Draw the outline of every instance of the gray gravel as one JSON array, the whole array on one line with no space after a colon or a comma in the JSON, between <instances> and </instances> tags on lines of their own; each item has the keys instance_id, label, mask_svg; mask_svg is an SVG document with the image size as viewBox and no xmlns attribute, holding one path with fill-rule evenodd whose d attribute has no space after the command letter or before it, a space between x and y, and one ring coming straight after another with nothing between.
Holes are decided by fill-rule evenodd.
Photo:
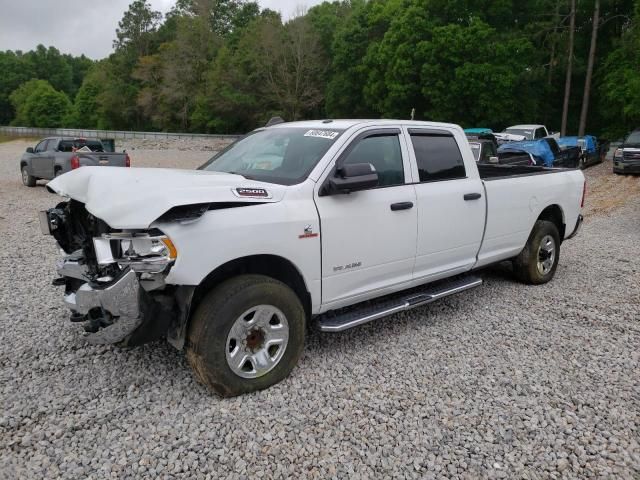
<instances>
[{"instance_id":1,"label":"gray gravel","mask_svg":"<svg viewBox=\"0 0 640 480\"><path fill-rule=\"evenodd\" d=\"M472 291L338 335L312 335L300 364L288 379L268 390L228 400L219 399L194 381L183 355L162 342L128 350L85 344L79 327L70 323L58 289L50 286L57 251L51 239L40 235L35 211L55 205L58 199L41 188L21 187L16 161L25 142L0 143L0 462L0 477L13 478L328 478L640 478L640 195L629 195L624 206L589 216L581 235L564 245L556 279L545 286L529 287L511 282L506 266L485 271L486 284ZM194 166L210 156L206 151L155 151L144 148L131 153L135 165ZM602 175L610 164L587 172Z\"/></svg>"}]
</instances>

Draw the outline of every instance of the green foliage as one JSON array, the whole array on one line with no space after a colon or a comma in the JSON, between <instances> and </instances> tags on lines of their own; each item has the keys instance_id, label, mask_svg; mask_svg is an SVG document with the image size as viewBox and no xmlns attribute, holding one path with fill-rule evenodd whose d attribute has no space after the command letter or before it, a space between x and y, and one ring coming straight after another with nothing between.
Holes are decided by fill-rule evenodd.
<instances>
[{"instance_id":1,"label":"green foliage","mask_svg":"<svg viewBox=\"0 0 640 480\"><path fill-rule=\"evenodd\" d=\"M119 23L116 32L116 40L112 43L116 51L127 54L134 59L149 54L153 44L153 36L162 17L161 13L156 11L151 10L150 4L145 0L134 0L130 5L128 9Z\"/></svg>"},{"instance_id":2,"label":"green foliage","mask_svg":"<svg viewBox=\"0 0 640 480\"><path fill-rule=\"evenodd\" d=\"M632 129L640 126L640 1L637 1L634 18L628 25L623 34L617 47L607 56L604 66L605 73L600 87L602 98L600 108L608 122L605 133L612 138L619 138L625 135Z\"/></svg>"},{"instance_id":3,"label":"green foliage","mask_svg":"<svg viewBox=\"0 0 640 480\"><path fill-rule=\"evenodd\" d=\"M7 52L0 52L0 72L3 72L0 76L0 125L6 125L15 117L15 111L9 99L11 93L22 84L34 76L31 65L20 52L5 51Z\"/></svg>"},{"instance_id":4,"label":"green foliage","mask_svg":"<svg viewBox=\"0 0 640 480\"><path fill-rule=\"evenodd\" d=\"M71 107L71 103L66 95L62 92L56 91L48 81L32 79L26 82L16 89L10 96L10 100L16 111L16 117L12 124L23 126L54 128L63 126L65 117L67 116Z\"/></svg>"},{"instance_id":5,"label":"green foliage","mask_svg":"<svg viewBox=\"0 0 640 480\"><path fill-rule=\"evenodd\" d=\"M328 0L285 22L276 11L261 8L256 0L179 0L165 17L152 9L148 0L133 0L118 25L113 53L101 62L62 54L54 48L40 45L32 52L0 52L0 123L51 123L79 127L240 133L264 124L274 114L289 120L324 117L373 118L378 116L408 118L413 108L417 119L457 122L465 126L487 126L498 130L512 123L544 123L553 129L559 129L567 61L568 27L568 2L564 0L532 0L524 3L504 0ZM588 132L616 136L640 124L640 45L638 0L608 0L602 4L592 98ZM593 0L577 0L576 28L571 96L569 100L569 133L576 131L582 98L593 13Z\"/></svg>"}]
</instances>

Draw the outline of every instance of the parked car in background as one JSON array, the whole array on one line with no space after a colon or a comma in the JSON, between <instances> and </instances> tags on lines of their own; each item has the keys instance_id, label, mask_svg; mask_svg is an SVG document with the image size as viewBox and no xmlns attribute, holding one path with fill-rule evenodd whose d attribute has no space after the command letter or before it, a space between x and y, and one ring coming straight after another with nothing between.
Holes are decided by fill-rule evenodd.
<instances>
[{"instance_id":1,"label":"parked car in background","mask_svg":"<svg viewBox=\"0 0 640 480\"><path fill-rule=\"evenodd\" d=\"M580 149L577 147L560 148L554 138L547 137L536 140L506 143L499 146L498 153L517 152L522 152L530 154L535 161L535 165L542 165L547 167L564 168L578 168L580 160Z\"/></svg>"},{"instance_id":2,"label":"parked car in background","mask_svg":"<svg viewBox=\"0 0 640 480\"><path fill-rule=\"evenodd\" d=\"M621 146L615 150L613 158L613 172L619 174L624 174L629 173L640 174L640 127L629 134L623 142Z\"/></svg>"},{"instance_id":3,"label":"parked car in background","mask_svg":"<svg viewBox=\"0 0 640 480\"><path fill-rule=\"evenodd\" d=\"M535 165L535 161L529 153L514 151L498 152L499 145L495 136L493 133L478 133L480 134L469 133L465 130L468 141L476 162L483 164L521 165Z\"/></svg>"},{"instance_id":4,"label":"parked car in background","mask_svg":"<svg viewBox=\"0 0 640 480\"><path fill-rule=\"evenodd\" d=\"M441 123L386 120L326 120L284 123L256 130L220 152L196 171L143 168L81 168L51 181L46 187L67 199L39 216L44 233L52 234L66 254L56 265L60 276L53 283L64 288L64 301L71 311L71 320L84 323L90 342L132 346L165 337L177 348L183 349L198 379L222 395L230 396L270 387L290 374L302 353L308 324L323 332L339 332L395 313L415 308L482 284L473 271L504 260L512 261L516 279L536 285L551 281L556 271L562 242L574 236L580 227L585 181L582 171L540 167L477 164L460 126Z\"/></svg>"},{"instance_id":5,"label":"parked car in background","mask_svg":"<svg viewBox=\"0 0 640 480\"><path fill-rule=\"evenodd\" d=\"M33 187L39 179L50 180L66 172L85 166L105 166L130 167L130 156L125 152L119 153L115 152L113 139L107 139L103 141L99 139L70 138L66 137L51 137L43 139L34 147L27 148L20 161L20 166L22 181L25 186Z\"/></svg>"},{"instance_id":6,"label":"parked car in background","mask_svg":"<svg viewBox=\"0 0 640 480\"><path fill-rule=\"evenodd\" d=\"M555 167L570 168L578 168L581 164L581 154L582 156L581 148L577 146L567 146L561 147L555 137L545 137L540 140L547 143L554 156L553 165Z\"/></svg>"},{"instance_id":7,"label":"parked car in background","mask_svg":"<svg viewBox=\"0 0 640 480\"><path fill-rule=\"evenodd\" d=\"M516 135L524 137L523 140L534 140L552 136L558 138L560 134L554 133L549 131L546 126L537 124L524 124L520 125L516 125L508 127L501 133L511 135Z\"/></svg>"},{"instance_id":8,"label":"parked car in background","mask_svg":"<svg viewBox=\"0 0 640 480\"><path fill-rule=\"evenodd\" d=\"M591 135L586 135L581 137L575 136L570 136L560 137L557 141L559 146L564 149L576 147L580 149L580 160L579 164L580 168L585 168L588 166L600 163L604 160L610 147L610 142L606 140L599 141L597 138Z\"/></svg>"}]
</instances>

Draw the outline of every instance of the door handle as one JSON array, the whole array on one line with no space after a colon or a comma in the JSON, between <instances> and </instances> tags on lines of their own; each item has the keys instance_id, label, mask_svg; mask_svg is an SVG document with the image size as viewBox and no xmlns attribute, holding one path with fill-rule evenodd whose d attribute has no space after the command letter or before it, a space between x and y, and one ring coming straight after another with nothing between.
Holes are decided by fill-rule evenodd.
<instances>
[{"instance_id":1,"label":"door handle","mask_svg":"<svg viewBox=\"0 0 640 480\"><path fill-rule=\"evenodd\" d=\"M466 193L468 194L464 194L464 199L465 201L481 199L480 198L483 196L479 193Z\"/></svg>"},{"instance_id":2,"label":"door handle","mask_svg":"<svg viewBox=\"0 0 640 480\"><path fill-rule=\"evenodd\" d=\"M414 206L412 202L397 202L399 203L394 203L390 205L390 207L392 211L396 211L410 209Z\"/></svg>"}]
</instances>

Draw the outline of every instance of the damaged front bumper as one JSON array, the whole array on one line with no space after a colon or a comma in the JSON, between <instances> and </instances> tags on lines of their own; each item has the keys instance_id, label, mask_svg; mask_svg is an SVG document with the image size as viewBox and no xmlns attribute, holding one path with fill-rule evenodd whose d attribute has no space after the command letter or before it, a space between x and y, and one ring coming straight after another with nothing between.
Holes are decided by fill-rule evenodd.
<instances>
[{"instance_id":1,"label":"damaged front bumper","mask_svg":"<svg viewBox=\"0 0 640 480\"><path fill-rule=\"evenodd\" d=\"M64 303L71 311L73 321L89 321L87 338L91 343L100 344L120 343L129 336L141 325L143 320L140 309L140 283L137 274L129 269L116 279L109 279L105 282L100 283L88 282L83 283L74 291L67 287L64 297ZM84 280L89 277L80 251L60 259L57 265L57 272L64 279Z\"/></svg>"},{"instance_id":2,"label":"damaged front bumper","mask_svg":"<svg viewBox=\"0 0 640 480\"><path fill-rule=\"evenodd\" d=\"M75 292L71 292L64 295L64 303L74 313L84 315L89 322L93 321L104 325L95 332L89 333L87 338L91 343L100 344L107 344L118 343L124 340L134 332L142 323L143 319L141 315L139 302L140 286L136 274L130 270L113 283L103 288L94 288L89 283L85 283Z\"/></svg>"},{"instance_id":3,"label":"damaged front bumper","mask_svg":"<svg viewBox=\"0 0 640 480\"><path fill-rule=\"evenodd\" d=\"M167 336L168 340L177 348L182 348L184 341L184 329L194 288L185 286L167 286L159 275L144 273L140 274L127 267L115 278L108 277L90 281L82 252L77 251L60 259L57 265L57 272L62 277L53 283L65 286L64 303L71 311L71 320L75 322L85 322L86 340L94 344L117 344L129 346L138 345Z\"/></svg>"}]
</instances>

